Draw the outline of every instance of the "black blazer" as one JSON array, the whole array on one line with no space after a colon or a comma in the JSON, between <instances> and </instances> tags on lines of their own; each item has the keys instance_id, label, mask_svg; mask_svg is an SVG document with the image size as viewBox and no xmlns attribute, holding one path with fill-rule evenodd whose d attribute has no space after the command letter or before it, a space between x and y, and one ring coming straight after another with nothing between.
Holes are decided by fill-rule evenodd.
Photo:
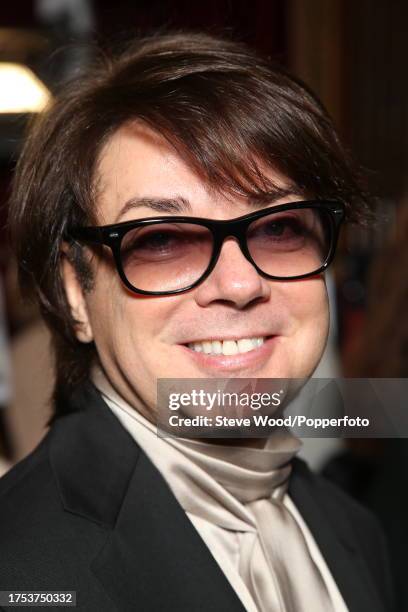
<instances>
[{"instance_id":1,"label":"black blazer","mask_svg":"<svg viewBox=\"0 0 408 612\"><path fill-rule=\"evenodd\" d=\"M89 612L135 611L152 612L244 612L243 606L206 546L160 474L113 414L91 383L87 383L71 398L75 412L57 420L39 446L0 480L0 590L60 590L77 592L77 610ZM372 515L338 489L310 471L303 461L297 458L293 462L289 493L312 532L350 612L389 612L393 609L391 580L382 533Z\"/></svg>"}]
</instances>

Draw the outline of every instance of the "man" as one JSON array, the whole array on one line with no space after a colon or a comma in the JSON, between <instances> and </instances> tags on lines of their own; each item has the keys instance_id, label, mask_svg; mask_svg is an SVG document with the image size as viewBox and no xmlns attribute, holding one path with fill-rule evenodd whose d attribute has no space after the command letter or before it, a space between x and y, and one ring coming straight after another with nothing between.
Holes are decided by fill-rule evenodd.
<instances>
[{"instance_id":1,"label":"man","mask_svg":"<svg viewBox=\"0 0 408 612\"><path fill-rule=\"evenodd\" d=\"M392 609L389 572L381 533L368 513L310 471L296 456L300 441L279 429L266 440L220 441L157 437L157 379L310 378L326 346L329 318L324 272L333 256L341 219L364 219L366 204L324 109L302 85L242 45L199 34L177 34L141 40L119 58L107 61L59 96L29 136L17 170L10 210L10 225L20 264L22 285L35 291L54 337L56 356L55 410L49 433L37 449L1 480L1 518L0 589L77 591L76 606L82 610L192 610L379 611Z\"/></svg>"}]
</instances>

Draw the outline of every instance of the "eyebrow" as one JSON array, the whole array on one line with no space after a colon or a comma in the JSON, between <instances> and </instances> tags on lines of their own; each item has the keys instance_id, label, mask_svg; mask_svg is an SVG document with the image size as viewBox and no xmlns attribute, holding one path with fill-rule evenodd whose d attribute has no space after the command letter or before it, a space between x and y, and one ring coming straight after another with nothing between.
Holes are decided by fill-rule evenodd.
<instances>
[{"instance_id":1,"label":"eyebrow","mask_svg":"<svg viewBox=\"0 0 408 612\"><path fill-rule=\"evenodd\" d=\"M129 211L141 207L147 207L156 212L170 214L183 214L187 212L192 213L192 207L188 198L180 197L165 198L161 197L136 197L130 199L123 205L118 214L115 221L116 222ZM304 198L304 191L293 185L286 188L275 188L269 191L266 191L258 195L254 195L248 198L248 205L255 209L262 208L268 205L272 205L277 201L285 197L296 195Z\"/></svg>"},{"instance_id":2,"label":"eyebrow","mask_svg":"<svg viewBox=\"0 0 408 612\"><path fill-rule=\"evenodd\" d=\"M276 187L271 190L263 192L259 194L248 197L248 204L252 207L256 209L265 207L271 205L284 198L293 196L297 196L302 198L305 197L305 191L293 184L291 186L285 187L280 188Z\"/></svg>"},{"instance_id":3,"label":"eyebrow","mask_svg":"<svg viewBox=\"0 0 408 612\"><path fill-rule=\"evenodd\" d=\"M141 207L148 207L157 212L163 213L178 214L186 212L192 212L192 208L188 199L182 197L168 198L135 197L130 199L124 204L116 218L116 222L125 214L130 210Z\"/></svg>"}]
</instances>

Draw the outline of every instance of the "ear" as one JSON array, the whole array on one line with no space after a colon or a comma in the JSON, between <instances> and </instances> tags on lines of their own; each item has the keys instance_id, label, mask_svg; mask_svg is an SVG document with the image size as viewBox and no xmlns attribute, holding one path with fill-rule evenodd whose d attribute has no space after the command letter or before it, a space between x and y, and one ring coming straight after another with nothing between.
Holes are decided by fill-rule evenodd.
<instances>
[{"instance_id":1,"label":"ear","mask_svg":"<svg viewBox=\"0 0 408 612\"><path fill-rule=\"evenodd\" d=\"M75 333L80 342L88 343L93 341L93 333L88 313L87 305L83 289L79 281L74 267L69 257L69 247L66 242L61 247L61 273L64 285L66 296L71 310L71 314L75 322Z\"/></svg>"}]
</instances>

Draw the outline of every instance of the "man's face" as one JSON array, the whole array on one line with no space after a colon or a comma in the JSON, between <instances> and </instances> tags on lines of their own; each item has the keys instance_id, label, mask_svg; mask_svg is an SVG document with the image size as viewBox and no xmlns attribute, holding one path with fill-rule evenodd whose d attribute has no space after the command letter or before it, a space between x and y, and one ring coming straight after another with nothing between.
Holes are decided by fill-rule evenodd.
<instances>
[{"instance_id":1,"label":"man's face","mask_svg":"<svg viewBox=\"0 0 408 612\"><path fill-rule=\"evenodd\" d=\"M82 341L94 339L102 366L115 389L130 403L146 415L155 406L157 378L206 378L217 377L298 378L310 376L320 359L327 339L329 318L327 292L323 276L288 282L267 280L261 276L244 256L234 238L228 238L224 243L216 267L202 284L183 294L168 296L144 296L131 293L123 285L110 260L95 255L92 260L95 277L94 289L85 295L75 284L75 277L64 270L68 296L77 318L83 319L84 325L78 336ZM146 205L130 208L122 215L121 210L130 199L173 199L188 201L192 209L184 214L215 219L229 219L254 211L243 198L222 196L211 191L202 179L183 161L166 141L149 129L134 125L121 128L108 142L101 155L98 171L100 191L98 206L100 225L166 214L155 211ZM263 345L245 352L229 355L210 355L190 349L188 344L209 341L240 340L263 338ZM285 180L269 170L269 176L284 188ZM299 200L299 196L290 195L273 204ZM225 343L226 352L234 351L235 343ZM241 342L235 346L248 350L248 343Z\"/></svg>"}]
</instances>

